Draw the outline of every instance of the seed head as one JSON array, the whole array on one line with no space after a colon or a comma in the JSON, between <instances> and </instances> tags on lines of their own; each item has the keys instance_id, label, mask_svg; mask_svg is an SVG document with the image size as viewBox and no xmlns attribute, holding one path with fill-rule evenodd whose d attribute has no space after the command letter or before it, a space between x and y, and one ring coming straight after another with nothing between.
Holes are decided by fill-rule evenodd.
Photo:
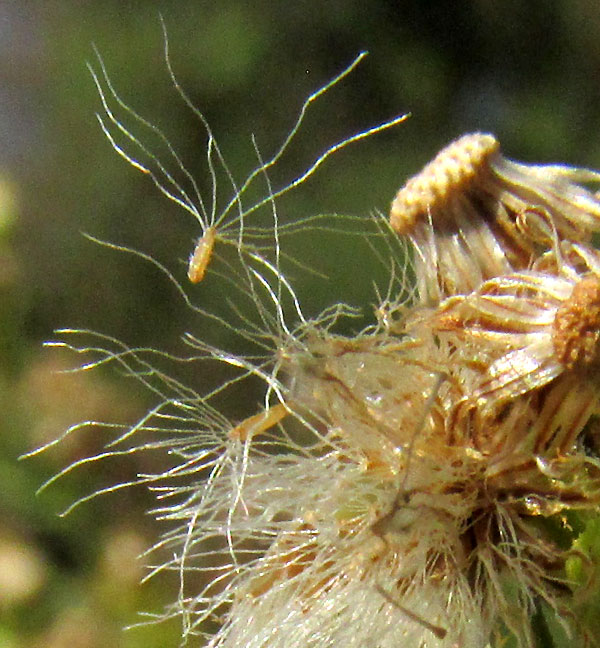
<instances>
[{"instance_id":1,"label":"seed head","mask_svg":"<svg viewBox=\"0 0 600 648\"><path fill-rule=\"evenodd\" d=\"M220 167L235 193L221 210L205 201L164 135L126 107L115 93L101 64L106 91L95 75L106 111L102 126L118 154L152 178L164 194L196 217L203 231L188 267L191 282L223 280L230 318L196 307L172 273L157 263L198 317L238 334L257 351L244 355L215 347L187 333L184 340L194 352L184 359L148 349L131 349L106 336L70 349L101 355L84 366L116 362L160 399L134 427L123 429L101 457L149 450L166 452L172 464L165 472L138 477L158 493L156 516L172 525L155 547L169 556L155 571L175 570L180 578L179 599L164 615L181 617L184 642L192 638L211 648L486 648L505 645L507 627L521 648L534 648L531 619L541 600L574 635L577 595L589 593L567 562L579 550L566 515L574 510L597 514L600 503L600 461L586 452L586 430L599 410L598 383L600 312L600 256L590 245L591 234L600 229L600 201L579 183L599 180L597 173L560 166L528 166L505 160L493 136L475 132L452 143L396 194L390 218L393 229L413 242L420 304L407 305L390 290L381 309L385 321L346 338L331 331L340 318L357 314L333 295L334 306L309 319L280 264L288 257L274 200L308 179L329 155L350 143L401 121L400 117L333 145L291 183L273 191L267 173L287 149L311 103L351 70L359 60L306 100L295 126L273 157L265 163L257 150L258 166L238 189L202 114L192 108L208 132L207 160L213 184ZM184 180L178 182L162 163L114 117L106 101L111 96L135 123L158 133ZM215 367L216 384L203 394L164 373L165 361L202 362ZM231 421L215 406L246 381L263 390L261 402L241 422ZM215 244L235 243L239 253L217 272L207 272ZM267 195L245 210L240 200L258 177L265 179ZM272 207L272 229L250 226L254 212L265 204ZM147 158L144 164L114 141L118 132ZM184 101L192 104L171 76Z\"/></svg>"},{"instance_id":2,"label":"seed head","mask_svg":"<svg viewBox=\"0 0 600 648\"><path fill-rule=\"evenodd\" d=\"M513 273L487 280L471 293L446 300L428 322L442 336L447 335L460 350L463 363L468 355L479 360L469 375L471 398L494 406L545 385L564 373L576 371L581 375L576 380L588 381L592 376L598 364L600 329L600 256L595 250L588 250L585 257L575 253L576 247L565 244L561 247L566 255L559 254L560 264L555 253L545 256L534 270Z\"/></svg>"}]
</instances>

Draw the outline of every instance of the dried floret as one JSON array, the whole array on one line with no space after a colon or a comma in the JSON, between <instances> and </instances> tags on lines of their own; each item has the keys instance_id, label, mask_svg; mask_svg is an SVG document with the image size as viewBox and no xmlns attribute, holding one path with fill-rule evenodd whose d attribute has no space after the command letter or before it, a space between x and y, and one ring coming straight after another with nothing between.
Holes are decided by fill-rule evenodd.
<instances>
[{"instance_id":1,"label":"dried floret","mask_svg":"<svg viewBox=\"0 0 600 648\"><path fill-rule=\"evenodd\" d=\"M508 160L502 154L497 140L490 134L472 133L461 137L446 147L417 175L411 178L398 192L391 206L390 223L399 234L410 237L415 247L417 272L421 300L426 303L437 303L447 296L470 292L476 289L482 281L517 270L527 269L541 253L559 239L588 242L592 233L600 230L600 200L580 183L599 183L600 176L597 172L558 165L526 165Z\"/></svg>"},{"instance_id":2,"label":"dried floret","mask_svg":"<svg viewBox=\"0 0 600 648\"><path fill-rule=\"evenodd\" d=\"M594 267L576 269L563 262L561 275L533 270L510 274L485 281L471 294L448 299L438 310L430 321L431 325L442 334L448 334L463 346L462 353L467 355L475 349L480 360L478 369L472 373L471 400L496 406L504 401L540 388L565 372L577 372L577 380L585 383L591 380L600 363L600 276L596 272L600 258L590 250L589 257L595 257Z\"/></svg>"}]
</instances>

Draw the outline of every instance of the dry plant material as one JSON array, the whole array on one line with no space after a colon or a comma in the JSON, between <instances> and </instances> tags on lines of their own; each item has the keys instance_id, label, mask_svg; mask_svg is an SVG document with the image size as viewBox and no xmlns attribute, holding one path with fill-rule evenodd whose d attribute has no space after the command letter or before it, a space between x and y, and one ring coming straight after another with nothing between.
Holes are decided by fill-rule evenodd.
<instances>
[{"instance_id":1,"label":"dry plant material","mask_svg":"<svg viewBox=\"0 0 600 648\"><path fill-rule=\"evenodd\" d=\"M502 155L498 141L491 134L473 133L461 137L446 147L418 174L412 178L398 191L391 208L390 223L398 233L411 239L415 247L421 299L428 303L438 303L442 298L476 289L482 281L514 271L529 268L541 252L562 239L589 243L592 233L600 230L600 200L580 183L599 183L600 176L598 172L559 165L525 165L507 159Z\"/></svg>"},{"instance_id":2,"label":"dry plant material","mask_svg":"<svg viewBox=\"0 0 600 648\"><path fill-rule=\"evenodd\" d=\"M191 282L195 284L203 280L208 266L211 260L216 239L216 229L212 226L207 228L203 235L198 240L196 246L189 260L188 269L188 277Z\"/></svg>"},{"instance_id":3,"label":"dry plant material","mask_svg":"<svg viewBox=\"0 0 600 648\"><path fill-rule=\"evenodd\" d=\"M92 343L60 343L95 358L84 366L115 362L153 390L159 401L136 426L125 428L103 456L145 450L165 451L175 462L169 470L133 480L153 486L159 497L156 516L170 524L155 550L171 556L155 570L175 570L180 576L180 597L163 618L181 617L184 642L216 648L482 648L503 646L510 633L521 648L535 647L531 619L541 607L556 618L577 645L593 641L593 630L578 620L582 602L594 588L596 568L568 521L573 510L596 516L600 499L600 463L587 438L599 413L597 372L600 316L600 258L589 242L600 226L600 202L582 183L599 181L598 173L556 165L524 165L505 159L494 136L475 132L454 141L400 190L393 201L386 241L393 269L406 263L393 255L398 234L412 243L418 295L407 302L394 280L377 310L381 320L350 338L333 333L335 324L356 312L333 295L331 308L309 319L281 264L285 251L275 198L307 180L328 156L349 143L402 121L398 118L334 145L286 187L272 191L267 172L285 151L310 104L351 70L356 63L308 99L293 130L274 157L253 171L221 211L206 207L191 177L168 144L180 181L112 114L108 99L124 107L105 75L95 76L104 102L103 128L119 154L152 178L164 194L198 219L203 233L189 262L190 281L211 281L206 272L216 240L236 244L238 267L224 267L231 319L194 307L199 317L238 333L260 351L245 355L212 346L191 333L184 337L193 354L183 360L229 368L234 375L203 394L154 368L157 351L130 348L102 335ZM265 402L236 425L214 404L245 379L262 382ZM226 181L231 181L212 132L194 107L208 134L207 158L213 183L221 163ZM242 208L241 197L256 177L266 179L267 195L252 207ZM263 204L272 208L272 228L253 230L245 221ZM143 163L115 141L119 131L148 159ZM593 573L586 582L578 576L586 559ZM245 299L254 314L241 309Z\"/></svg>"}]
</instances>

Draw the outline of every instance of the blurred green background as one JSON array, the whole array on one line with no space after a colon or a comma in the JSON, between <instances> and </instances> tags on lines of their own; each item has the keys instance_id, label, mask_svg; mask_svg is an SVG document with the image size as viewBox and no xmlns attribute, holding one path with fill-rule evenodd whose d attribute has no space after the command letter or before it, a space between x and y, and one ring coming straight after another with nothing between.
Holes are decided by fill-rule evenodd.
<instances>
[{"instance_id":1,"label":"blurred green background","mask_svg":"<svg viewBox=\"0 0 600 648\"><path fill-rule=\"evenodd\" d=\"M284 221L324 212L364 216L386 210L397 188L443 145L463 132L476 129L496 133L509 157L529 161L558 161L600 168L600 5L598 1L446 0L242 1L6 0L0 6L0 397L2 404L0 470L0 648L156 648L178 646L178 624L121 632L123 626L137 622L139 610L158 610L176 597L176 584L162 579L138 586L144 571L136 556L157 539L157 527L145 512L152 498L140 488L94 500L63 519L56 515L70 503L100 486L129 478L147 467L138 459L88 469L34 497L38 485L70 462L99 450L106 439L85 432L47 454L19 463L17 456L59 435L70 424L87 419L134 421L148 406L147 396L112 372L73 375L55 373L77 363L77 358L41 346L60 327L88 327L137 345L176 349L183 330L203 335L171 286L150 263L91 244L80 232L139 249L164 262L183 282L186 260L199 228L190 216L166 201L149 181L113 153L94 116L101 106L85 63L94 59L92 42L102 54L115 87L134 108L165 131L192 170L201 169L205 143L197 122L172 89L164 62L159 13L164 18L170 37L172 63L179 81L207 117L237 178L243 178L255 163L249 134L254 133L261 151L268 156L288 132L305 97L337 73L365 48L371 53L364 63L316 106L294 148L277 169L288 180L336 140L408 110L413 116L399 127L343 151L284 205ZM339 243L334 254L312 245L312 253L321 259L330 280L311 279L306 304L310 313L340 299L370 309L375 300L369 263L357 267L354 248Z\"/></svg>"}]
</instances>

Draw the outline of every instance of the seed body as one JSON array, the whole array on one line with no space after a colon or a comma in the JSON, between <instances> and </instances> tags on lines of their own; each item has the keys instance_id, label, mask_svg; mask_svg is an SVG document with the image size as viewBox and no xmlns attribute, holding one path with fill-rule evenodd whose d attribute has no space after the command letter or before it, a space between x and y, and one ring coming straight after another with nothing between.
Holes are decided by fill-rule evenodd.
<instances>
[{"instance_id":1,"label":"seed body","mask_svg":"<svg viewBox=\"0 0 600 648\"><path fill-rule=\"evenodd\" d=\"M215 227L209 227L199 239L194 250L189 259L188 272L188 279L195 284L201 282L204 278L208 266L211 260L216 239L217 232Z\"/></svg>"},{"instance_id":2,"label":"seed body","mask_svg":"<svg viewBox=\"0 0 600 648\"><path fill-rule=\"evenodd\" d=\"M279 423L284 417L288 415L289 411L284 404L279 403L264 411L247 418L236 426L230 433L230 437L244 441L253 435L262 433Z\"/></svg>"}]
</instances>

